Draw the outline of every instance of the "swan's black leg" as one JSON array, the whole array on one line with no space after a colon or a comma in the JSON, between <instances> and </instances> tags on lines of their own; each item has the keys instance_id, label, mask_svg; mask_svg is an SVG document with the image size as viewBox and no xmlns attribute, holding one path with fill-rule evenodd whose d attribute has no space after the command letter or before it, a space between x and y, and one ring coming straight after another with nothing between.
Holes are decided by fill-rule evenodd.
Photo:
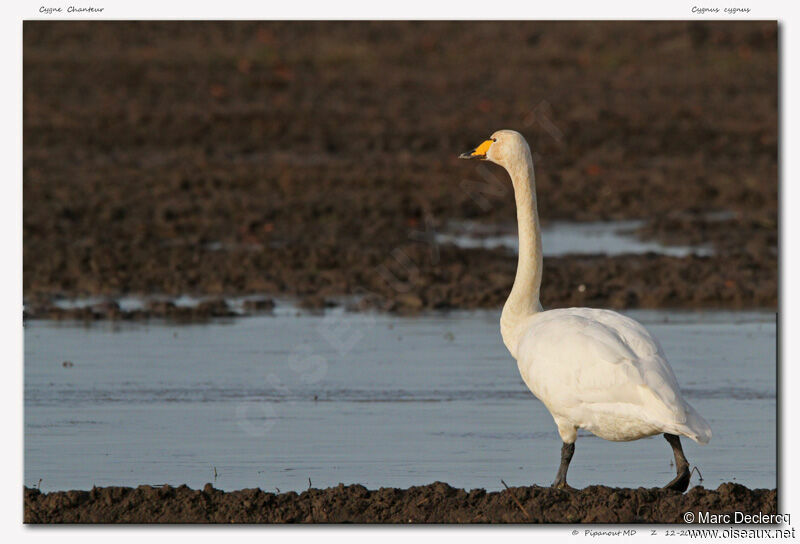
<instances>
[{"instance_id":1,"label":"swan's black leg","mask_svg":"<svg viewBox=\"0 0 800 544\"><path fill-rule=\"evenodd\" d=\"M689 468L689 464L684 455L679 437L676 435L665 433L664 437L672 447L675 459L677 475L671 482L666 485L663 489L669 489L681 492L685 492L689 485L691 474Z\"/></svg>"},{"instance_id":2,"label":"swan's black leg","mask_svg":"<svg viewBox=\"0 0 800 544\"><path fill-rule=\"evenodd\" d=\"M561 462L555 480L552 485L553 488L573 490L567 483L566 478L569 465L574 453L575 445L574 443L563 443L561 451Z\"/></svg>"}]
</instances>

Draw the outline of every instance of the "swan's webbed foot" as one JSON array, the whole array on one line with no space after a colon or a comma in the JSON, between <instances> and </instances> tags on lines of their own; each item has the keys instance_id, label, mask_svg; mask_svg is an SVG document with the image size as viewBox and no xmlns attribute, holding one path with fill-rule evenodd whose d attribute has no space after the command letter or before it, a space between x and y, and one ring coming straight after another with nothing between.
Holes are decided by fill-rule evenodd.
<instances>
[{"instance_id":1,"label":"swan's webbed foot","mask_svg":"<svg viewBox=\"0 0 800 544\"><path fill-rule=\"evenodd\" d=\"M575 488L569 485L566 481L560 481L562 482L555 481L551 486L552 488L570 492L576 492L579 491Z\"/></svg>"},{"instance_id":2,"label":"swan's webbed foot","mask_svg":"<svg viewBox=\"0 0 800 544\"><path fill-rule=\"evenodd\" d=\"M688 488L691 474L689 469L687 465L674 479L661 489L668 490L672 490L677 491L681 493L685 492Z\"/></svg>"},{"instance_id":3,"label":"swan's webbed foot","mask_svg":"<svg viewBox=\"0 0 800 544\"><path fill-rule=\"evenodd\" d=\"M677 476L661 489L668 490L673 490L682 493L687 490L690 482L691 473L689 469L689 464L684 455L679 437L676 435L665 433L664 437L672 447L675 458Z\"/></svg>"}]
</instances>

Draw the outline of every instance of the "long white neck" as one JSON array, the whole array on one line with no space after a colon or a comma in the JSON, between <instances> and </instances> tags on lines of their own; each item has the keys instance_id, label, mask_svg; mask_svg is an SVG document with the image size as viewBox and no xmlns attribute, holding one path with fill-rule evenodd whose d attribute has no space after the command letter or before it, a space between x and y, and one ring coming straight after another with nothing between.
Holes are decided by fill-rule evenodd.
<instances>
[{"instance_id":1,"label":"long white neck","mask_svg":"<svg viewBox=\"0 0 800 544\"><path fill-rule=\"evenodd\" d=\"M539 297L542 275L542 245L535 190L533 161L527 144L506 169L511 177L515 193L517 219L518 223L519 249L517 272L511 292L504 306L501 318L501 333L506 346L515 358L521 323L528 317L542 310Z\"/></svg>"}]
</instances>

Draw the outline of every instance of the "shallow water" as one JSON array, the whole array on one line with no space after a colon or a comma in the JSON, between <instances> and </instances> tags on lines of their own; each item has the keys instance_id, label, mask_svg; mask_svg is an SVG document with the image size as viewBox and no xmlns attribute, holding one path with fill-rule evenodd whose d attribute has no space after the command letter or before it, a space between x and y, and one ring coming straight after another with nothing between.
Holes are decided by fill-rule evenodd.
<instances>
[{"instance_id":1,"label":"shallow water","mask_svg":"<svg viewBox=\"0 0 800 544\"><path fill-rule=\"evenodd\" d=\"M48 490L165 483L200 487L208 481L225 490L253 487L284 491L326 486L342 483L405 487L440 480L459 487L501 489L500 478L510 485L550 484L559 460L560 441L549 413L526 389L498 334L498 311L460 312L405 318L333 310L321 316L278 311L276 315L186 325L100 322L91 325L31 320L25 324L25 483ZM662 342L687 398L710 423L715 436L707 447L683 440L687 458L702 471L704 486L716 488L721 482L734 481L753 487L776 487L776 354L774 313L674 312L628 312L645 323ZM658 486L672 479L671 450L659 436L628 443L614 443L581 434L570 471L571 485Z\"/></svg>"},{"instance_id":2,"label":"shallow water","mask_svg":"<svg viewBox=\"0 0 800 544\"><path fill-rule=\"evenodd\" d=\"M664 255L680 257L691 255L705 256L712 254L712 249L704 246L669 246L655 242L649 242L638 239L634 231L643 225L645 221L632 220L626 221L576 223L572 222L553 222L542 228L542 246L544 256L558 256L570 254L594 254L601 253L607 255L640 254L651 252ZM451 232L438 233L436 238L439 243L450 243L466 249L483 248L507 248L518 252L518 238L515 228L505 232L487 231L485 227L477 223L462 223L454 225Z\"/></svg>"}]
</instances>

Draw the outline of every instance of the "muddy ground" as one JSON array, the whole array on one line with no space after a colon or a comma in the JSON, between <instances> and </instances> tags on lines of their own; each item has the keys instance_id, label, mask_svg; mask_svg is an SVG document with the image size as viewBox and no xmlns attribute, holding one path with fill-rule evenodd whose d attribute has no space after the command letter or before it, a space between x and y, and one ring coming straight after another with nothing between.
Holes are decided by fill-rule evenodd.
<instances>
[{"instance_id":1,"label":"muddy ground","mask_svg":"<svg viewBox=\"0 0 800 544\"><path fill-rule=\"evenodd\" d=\"M776 307L778 271L777 24L740 22L361 22L357 23L183 22L24 22L23 289L32 316L64 317L50 305L55 296L166 294L297 296L312 308L337 295L368 294L361 306L406 312L434 308L500 307L513 281L515 257L503 251L430 246L422 235L459 221L499 224L514 220L511 187L500 168L456 159L499 128L516 128L528 138L535 153L539 209L543 220L647 219L639 235L672 243L708 243L716 249L714 257L592 256L546 258L542 297L544 306L592 305L611 307ZM91 312L90 318L124 316L124 312ZM138 316L168 315L169 309L152 308Z\"/></svg>"},{"instance_id":2,"label":"muddy ground","mask_svg":"<svg viewBox=\"0 0 800 544\"><path fill-rule=\"evenodd\" d=\"M751 490L738 484L726 483L713 490L696 487L684 494L656 489L626 489L592 486L574 493L536 486L511 488L500 492L487 492L482 489L467 491L439 482L406 489L385 488L369 490L360 485L340 486L326 489L310 489L301 493L268 493L256 488L224 493L208 484L201 491L182 486L124 488L120 487L96 488L90 491L42 492L27 487L24 491L24 523L404 523L667 523L684 524L684 512L777 514L777 491L764 489Z\"/></svg>"}]
</instances>

